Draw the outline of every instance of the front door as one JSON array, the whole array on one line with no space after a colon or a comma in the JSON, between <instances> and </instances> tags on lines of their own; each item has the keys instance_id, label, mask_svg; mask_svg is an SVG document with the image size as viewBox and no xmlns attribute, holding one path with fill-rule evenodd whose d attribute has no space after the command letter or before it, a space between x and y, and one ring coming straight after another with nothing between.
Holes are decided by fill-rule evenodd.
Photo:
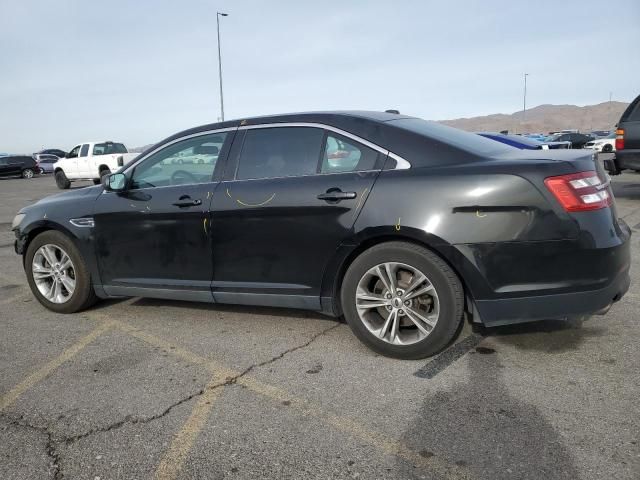
<instances>
[{"instance_id":1,"label":"front door","mask_svg":"<svg viewBox=\"0 0 640 480\"><path fill-rule=\"evenodd\" d=\"M97 251L101 280L107 293L113 295L138 295L197 300L212 301L210 286L212 271L209 216L209 203L218 184L214 176L219 160L224 154L223 146L231 142L233 135L225 132L201 135L176 142L153 154L126 172L128 183L128 189L122 193L103 192L97 200L94 215Z\"/></svg>"},{"instance_id":2,"label":"front door","mask_svg":"<svg viewBox=\"0 0 640 480\"><path fill-rule=\"evenodd\" d=\"M225 173L225 180L214 193L212 205L213 277L212 289L216 302L319 308L321 283L325 267L342 241L351 236L353 225L379 172L385 156L372 148L322 128L274 126L269 128L258 128L241 131L236 137Z\"/></svg>"}]
</instances>

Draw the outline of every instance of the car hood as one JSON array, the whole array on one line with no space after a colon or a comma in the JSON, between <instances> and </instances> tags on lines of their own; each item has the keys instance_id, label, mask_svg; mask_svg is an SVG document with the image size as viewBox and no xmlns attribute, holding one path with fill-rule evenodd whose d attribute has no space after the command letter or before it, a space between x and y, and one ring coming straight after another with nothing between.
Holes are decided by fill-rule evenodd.
<instances>
[{"instance_id":1,"label":"car hood","mask_svg":"<svg viewBox=\"0 0 640 480\"><path fill-rule=\"evenodd\" d=\"M29 206L24 208L19 212L25 212L33 208L40 208L62 204L69 202L79 202L92 203L103 190L101 185L79 188L48 196Z\"/></svg>"}]
</instances>

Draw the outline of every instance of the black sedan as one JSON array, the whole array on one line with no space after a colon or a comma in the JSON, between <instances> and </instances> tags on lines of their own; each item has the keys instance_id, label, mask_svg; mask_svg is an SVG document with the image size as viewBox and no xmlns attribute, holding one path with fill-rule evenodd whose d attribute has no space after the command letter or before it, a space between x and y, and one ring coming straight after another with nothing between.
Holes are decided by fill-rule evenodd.
<instances>
[{"instance_id":1,"label":"black sedan","mask_svg":"<svg viewBox=\"0 0 640 480\"><path fill-rule=\"evenodd\" d=\"M566 319L605 311L629 289L629 228L617 215L607 177L589 151L518 150L480 136L416 118L390 113L362 112L333 112L282 115L212 124L181 132L157 144L118 172L102 178L104 184L55 195L21 210L13 222L16 252L22 255L29 284L38 301L55 312L72 313L88 307L101 297L132 296L310 309L334 316L344 315L357 337L378 353L399 358L420 358L434 354L452 342L464 318L490 326L548 318ZM209 149L211 145L220 146L205 162L176 163L172 160Z\"/></svg>"}]
</instances>

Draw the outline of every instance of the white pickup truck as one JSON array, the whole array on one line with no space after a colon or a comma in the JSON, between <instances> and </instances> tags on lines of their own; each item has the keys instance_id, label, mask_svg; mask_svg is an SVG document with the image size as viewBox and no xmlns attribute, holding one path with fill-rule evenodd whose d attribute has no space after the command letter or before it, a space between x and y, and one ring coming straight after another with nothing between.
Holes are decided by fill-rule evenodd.
<instances>
[{"instance_id":1,"label":"white pickup truck","mask_svg":"<svg viewBox=\"0 0 640 480\"><path fill-rule=\"evenodd\" d=\"M69 189L71 181L80 180L92 180L95 184L99 183L102 176L117 170L126 163L136 157L138 153L129 153L124 144L108 141L101 142L88 142L80 144L71 149L65 158L59 159L53 166L54 175L57 186L61 189Z\"/></svg>"}]
</instances>

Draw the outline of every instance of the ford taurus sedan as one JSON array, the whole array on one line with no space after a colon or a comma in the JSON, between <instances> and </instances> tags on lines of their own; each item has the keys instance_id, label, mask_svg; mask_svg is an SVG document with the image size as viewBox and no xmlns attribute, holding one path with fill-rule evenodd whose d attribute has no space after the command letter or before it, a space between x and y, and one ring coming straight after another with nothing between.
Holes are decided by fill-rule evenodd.
<instances>
[{"instance_id":1,"label":"ford taurus sedan","mask_svg":"<svg viewBox=\"0 0 640 480\"><path fill-rule=\"evenodd\" d=\"M490 326L542 319L567 319L604 312L629 289L629 227L618 217L608 178L589 151L519 150L480 136L416 118L390 113L362 112L326 112L283 115L217 123L184 131L164 140L95 186L54 195L21 210L13 222L16 252L22 256L29 286L40 303L54 312L71 313L87 308L99 298L131 296L309 309L345 318L357 337L376 352L393 357L415 359L435 354L452 342L464 319ZM217 149L210 161L177 164L173 160L213 146Z\"/></svg>"}]
</instances>

